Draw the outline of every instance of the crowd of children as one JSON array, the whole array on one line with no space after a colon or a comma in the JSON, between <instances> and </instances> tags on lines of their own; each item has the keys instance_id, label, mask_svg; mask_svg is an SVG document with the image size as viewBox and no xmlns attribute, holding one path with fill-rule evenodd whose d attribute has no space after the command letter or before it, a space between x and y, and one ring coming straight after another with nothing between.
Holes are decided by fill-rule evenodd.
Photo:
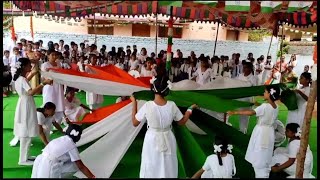
<instances>
[{"instance_id":1,"label":"crowd of children","mask_svg":"<svg viewBox=\"0 0 320 180\"><path fill-rule=\"evenodd\" d=\"M105 44L98 52L96 44L86 46L86 42L82 42L78 45L74 42L67 46L62 39L57 43L49 42L47 47L43 47L43 41L33 42L21 39L11 50L4 50L3 63L8 76L12 76L13 81L4 88L4 97L11 91L19 95L14 121L14 138L9 144L14 147L20 140L20 148L19 165L30 165L34 164L32 177L63 177L62 173L73 172L80 170L88 177L95 177L82 162L75 144L80 138L82 129L75 125L70 125L70 122L75 121L87 113L86 109L91 112L100 107L103 102L103 95L86 92L86 103L89 107L83 104L75 97L76 89L63 86L47 78L42 77L40 71L48 71L55 67L74 70L89 73L94 73L87 65L104 67L111 64L135 76L149 77L154 76L151 84L151 88L155 95L154 100L146 103L141 109L137 110L137 102L132 95L133 107L132 122L134 126L138 126L142 121L147 120L148 127L143 146L140 174L140 177L176 178L178 174L178 167L175 137L171 130L171 125L174 120L180 125L185 125L196 105L191 106L183 115L174 102L164 99L170 89L168 81L175 82L187 79L193 80L202 85L221 77L227 77L249 82L253 86L265 84L273 84L281 82L293 82L296 75L291 71L296 64L295 54L288 63L284 63L284 56L274 66L269 55L265 61L264 56L260 56L256 62L251 52L247 58L240 62L240 53L234 53L230 59L226 56L205 57L202 53L198 58L192 50L189 57L183 58L182 52L178 49L176 54L172 53L172 67L166 77L165 68L167 52L162 50L158 55L152 53L148 56L147 50L143 47L139 54L137 48L134 44L132 50L129 45L125 49L112 47L108 53ZM302 125L306 103L310 90L311 76L310 72L303 72L298 82L303 86L294 91L298 94L298 109L289 113L286 129L286 135L290 140L289 147L289 160L278 162L277 156L284 155L278 150L274 151L276 137L274 128L278 115L278 106L275 102L280 98L280 89L276 86L267 86L264 95L266 102L254 109L243 108L237 111L230 111L227 115L243 115L240 119L240 129L243 133L247 132L249 116L254 115L258 116L258 122L253 131L246 153L245 159L252 164L257 178L268 178L271 171L288 170L288 175L293 175L295 159L300 141L298 136L293 136L292 133L297 133ZM215 154L208 157L204 165L193 177L198 178L230 178L236 174L235 159L231 154L232 148L228 141L216 139L214 147ZM28 156L31 138L39 136L46 147L36 160ZM57 130L67 135L50 141L50 132L53 124ZM42 92L43 100L42 108L36 108L33 96ZM312 164L307 164L310 168L305 170L306 176L310 174L312 169ZM308 159L307 163L312 163L312 154L309 149ZM250 97L242 100L252 101ZM65 129L61 128L61 124L66 125ZM149 159L153 159L152 163Z\"/></svg>"}]
</instances>

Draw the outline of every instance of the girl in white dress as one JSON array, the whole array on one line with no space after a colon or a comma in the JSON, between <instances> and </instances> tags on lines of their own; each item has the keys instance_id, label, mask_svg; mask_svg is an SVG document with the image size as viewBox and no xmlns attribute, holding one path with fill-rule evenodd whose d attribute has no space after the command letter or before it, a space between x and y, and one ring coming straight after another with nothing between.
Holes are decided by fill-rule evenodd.
<instances>
[{"instance_id":1,"label":"girl in white dress","mask_svg":"<svg viewBox=\"0 0 320 180\"><path fill-rule=\"evenodd\" d=\"M311 77L311 73L305 72L301 74L299 81L302 86L303 87L297 88L299 89L293 90L296 92L298 109L290 111L288 111L287 124L291 123L295 123L299 124L300 128L302 126L305 114L308 98L308 97L310 93L310 85L312 81Z\"/></svg>"},{"instance_id":2,"label":"girl in white dress","mask_svg":"<svg viewBox=\"0 0 320 180\"><path fill-rule=\"evenodd\" d=\"M15 66L17 70L15 74L13 79L15 83L16 90L19 96L15 112L14 123L14 135L20 140L19 165L32 165L33 163L32 161L28 161L28 153L31 142L32 137L37 137L39 134L35 102L33 98L33 95L41 91L44 85L48 84L52 84L52 80L46 80L35 88L33 90L28 82L33 76L32 74L28 76L27 75L31 70L31 63L29 59L25 58L20 58Z\"/></svg>"},{"instance_id":3,"label":"girl in white dress","mask_svg":"<svg viewBox=\"0 0 320 180\"><path fill-rule=\"evenodd\" d=\"M79 141L82 133L82 130L80 126L71 123L66 131L66 135L55 139L49 142L49 144L42 150L42 154L38 155L33 166L31 178L65 178L72 173L74 173L79 170L85 175L89 178L95 178L91 171L84 165L80 158L78 150L75 143Z\"/></svg>"},{"instance_id":4,"label":"girl in white dress","mask_svg":"<svg viewBox=\"0 0 320 180\"><path fill-rule=\"evenodd\" d=\"M203 85L209 82L210 82L211 68L209 68L209 65L207 61L206 60L202 60L201 63L201 68L200 66L194 74L192 80L197 80L195 81L201 85Z\"/></svg>"},{"instance_id":5,"label":"girl in white dress","mask_svg":"<svg viewBox=\"0 0 320 180\"><path fill-rule=\"evenodd\" d=\"M37 116L39 128L39 134L41 139L45 146L46 145L49 143L50 139L50 132L52 128L52 124L53 125L62 133L63 133L63 131L61 127L55 120L53 116L54 116L56 107L52 102L47 102L44 106L43 108L37 108Z\"/></svg>"},{"instance_id":6,"label":"girl in white dress","mask_svg":"<svg viewBox=\"0 0 320 180\"><path fill-rule=\"evenodd\" d=\"M61 123L64 118L64 90L63 85L54 82L52 86L46 85L43 89L43 105L48 102L53 102L56 106L56 111L54 116L57 123L61 124ZM48 62L43 63L41 67L41 71L49 71L49 68L61 68L61 65L57 62L58 58L58 52L54 51L49 51L47 52L48 56ZM66 122L63 123L66 125ZM44 76L43 79L45 79Z\"/></svg>"},{"instance_id":7,"label":"girl in white dress","mask_svg":"<svg viewBox=\"0 0 320 180\"><path fill-rule=\"evenodd\" d=\"M250 163L251 163L254 169L256 178L268 178L271 170L271 160L273 152L275 139L275 131L273 126L277 119L278 113L278 107L275 102L275 101L279 99L280 93L280 88L277 86L267 86L264 93L264 99L268 102L262 104L253 110L233 111L228 112L229 115L255 115L259 118L256 126L255 126L251 135L248 147L246 152L245 159Z\"/></svg>"},{"instance_id":8,"label":"girl in white dress","mask_svg":"<svg viewBox=\"0 0 320 180\"><path fill-rule=\"evenodd\" d=\"M286 148L282 147L277 148L274 152L274 156L272 158L272 172L278 172L283 171L289 175L288 179L289 178L295 178L296 172L296 164L297 166L296 158L299 151L300 145L301 130L299 125L295 123L289 123L286 127L286 135L288 139L289 137L289 143L287 147ZM316 178L310 173L312 173L313 163L313 156L309 145L308 145L306 153L306 157L305 161L304 168L303 178Z\"/></svg>"},{"instance_id":9,"label":"girl in white dress","mask_svg":"<svg viewBox=\"0 0 320 180\"><path fill-rule=\"evenodd\" d=\"M104 99L103 95L96 94L91 92L86 92L86 103L89 105L90 109L96 109L100 107L104 100ZM90 60L91 64L89 65L93 66L96 66L97 64L97 56L95 55L90 55ZM90 73L88 74L93 74L94 72L95 71L91 70L89 66L86 66L85 68L85 72Z\"/></svg>"},{"instance_id":10,"label":"girl in white dress","mask_svg":"<svg viewBox=\"0 0 320 180\"><path fill-rule=\"evenodd\" d=\"M196 105L192 105L185 113L185 115L182 114L174 102L168 101L164 98L168 94L171 87L171 83L168 77L162 76L157 76L157 78L151 78L151 90L154 92L155 96L154 100L146 102L137 113L137 101L132 95L130 99L133 101L132 122L135 127L146 120L148 125L148 129L145 136L142 150L140 172L140 178L178 178L178 166L176 142L175 136L171 130L171 125L174 120L180 125L184 125L187 121Z\"/></svg>"},{"instance_id":11,"label":"girl in white dress","mask_svg":"<svg viewBox=\"0 0 320 180\"><path fill-rule=\"evenodd\" d=\"M214 146L214 152L217 154L213 154L209 156L208 156L203 166L198 172L194 174L192 178L199 178L201 175L201 178L232 178L236 173L236 169L234 157L231 153L233 148L233 146L229 144L228 143L227 141L223 140L220 138L216 138Z\"/></svg>"},{"instance_id":12,"label":"girl in white dress","mask_svg":"<svg viewBox=\"0 0 320 180\"><path fill-rule=\"evenodd\" d=\"M257 61L255 69L255 76L257 77L258 81L258 85L262 85L263 84L262 81L262 74L264 67L264 65L261 58L258 58Z\"/></svg>"},{"instance_id":13,"label":"girl in white dress","mask_svg":"<svg viewBox=\"0 0 320 180\"><path fill-rule=\"evenodd\" d=\"M140 74L140 77L150 77L155 76L155 74L152 68L152 59L149 57L148 56L145 64L145 65L142 66Z\"/></svg>"},{"instance_id":14,"label":"girl in white dress","mask_svg":"<svg viewBox=\"0 0 320 180\"><path fill-rule=\"evenodd\" d=\"M274 64L271 60L271 56L267 56L267 59L265 63L264 64L264 70L262 74L262 82L263 84L267 81L271 74L272 69L274 65Z\"/></svg>"},{"instance_id":15,"label":"girl in white dress","mask_svg":"<svg viewBox=\"0 0 320 180\"><path fill-rule=\"evenodd\" d=\"M65 104L65 112L64 112L67 118L72 122L78 121L80 117L84 116L87 112L84 110L86 109L90 111L94 111L81 103L79 99L75 96L76 89L71 87L67 87L66 91Z\"/></svg>"}]
</instances>

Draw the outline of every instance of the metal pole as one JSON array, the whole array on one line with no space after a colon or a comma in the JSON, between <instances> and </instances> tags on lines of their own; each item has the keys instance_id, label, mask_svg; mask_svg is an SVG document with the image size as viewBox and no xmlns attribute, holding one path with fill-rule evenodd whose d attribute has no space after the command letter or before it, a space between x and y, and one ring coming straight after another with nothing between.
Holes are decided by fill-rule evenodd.
<instances>
[{"instance_id":1,"label":"metal pole","mask_svg":"<svg viewBox=\"0 0 320 180\"><path fill-rule=\"evenodd\" d=\"M94 12L94 30L95 38L94 36L95 41L94 39L94 44L97 45L97 40L96 27L95 14Z\"/></svg>"},{"instance_id":2,"label":"metal pole","mask_svg":"<svg viewBox=\"0 0 320 180\"><path fill-rule=\"evenodd\" d=\"M267 55L268 56L270 51L273 38L273 34L271 37L271 39L268 50ZM266 58L267 58L267 57L266 56Z\"/></svg>"},{"instance_id":3,"label":"metal pole","mask_svg":"<svg viewBox=\"0 0 320 180\"><path fill-rule=\"evenodd\" d=\"M218 39L219 26L220 24L218 20L217 24L218 23L216 34L216 37L214 46L214 50L213 57L215 56L216 49L217 37Z\"/></svg>"},{"instance_id":4,"label":"metal pole","mask_svg":"<svg viewBox=\"0 0 320 180\"><path fill-rule=\"evenodd\" d=\"M156 13L156 25L155 23L156 27L156 31L155 44L156 42L155 47L155 52L156 58L158 54L157 53L157 46L158 32L158 2L157 0Z\"/></svg>"},{"instance_id":5,"label":"metal pole","mask_svg":"<svg viewBox=\"0 0 320 180\"><path fill-rule=\"evenodd\" d=\"M170 16L168 24L168 39L167 54L166 65L167 75L169 76L171 69L171 57L172 47L173 31L173 6L170 6Z\"/></svg>"},{"instance_id":6,"label":"metal pole","mask_svg":"<svg viewBox=\"0 0 320 180\"><path fill-rule=\"evenodd\" d=\"M283 46L282 48L283 44L283 39L284 33L283 35L284 31L283 32L284 28L282 25L282 33L281 37L280 52L280 60L282 56L282 52ZM280 68L279 66L280 72L280 82L282 82L282 75L281 68L282 70L281 66L282 67L281 63L281 59L279 63L280 64Z\"/></svg>"}]
</instances>

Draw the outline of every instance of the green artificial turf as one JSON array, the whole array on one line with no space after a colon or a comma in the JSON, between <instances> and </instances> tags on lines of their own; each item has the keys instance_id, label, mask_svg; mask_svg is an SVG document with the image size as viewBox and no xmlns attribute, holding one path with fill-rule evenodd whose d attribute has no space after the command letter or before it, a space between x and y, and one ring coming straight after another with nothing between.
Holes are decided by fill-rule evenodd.
<instances>
[{"instance_id":1,"label":"green artificial turf","mask_svg":"<svg viewBox=\"0 0 320 180\"><path fill-rule=\"evenodd\" d=\"M237 130L239 126L239 121L237 116L232 116L229 121L233 125L231 127L199 111L195 111L190 119L208 134L206 135L199 135L191 132L184 126L180 126L174 125L173 128L177 141L179 176L181 178L191 177L195 172L201 168L207 156L213 153L213 144L214 138L217 134L225 136L230 140L234 147L233 154L235 157L237 172L236 177L244 178L245 177L250 178L254 177L254 173L250 164L244 160L247 145L252 131L256 122L256 117L251 117L248 130L248 135L244 135ZM10 148L9 143L13 136L12 132L14 115L16 104L18 99L18 95L12 95L3 99L3 109L4 113L3 122L3 178L29 178L31 175L32 167L19 166L18 163L19 146ZM110 178L138 178L140 166L142 146L144 137L146 130L146 126L144 126L112 174ZM317 176L317 129L317 121L313 118L311 125L310 138L309 142L314 158L313 176ZM44 146L39 137L32 140L33 145L30 149L30 155L36 155L40 154L41 150ZM285 123L287 115L287 110L285 106L281 105L280 107L279 120ZM113 104L117 97L105 96L104 105ZM85 93L78 93L77 96L83 104L85 102ZM42 103L42 96L36 96L35 100L38 108ZM56 131L51 135L52 139L62 135ZM93 142L79 148L80 152L90 146ZM258 101L262 101L258 97Z\"/></svg>"}]
</instances>

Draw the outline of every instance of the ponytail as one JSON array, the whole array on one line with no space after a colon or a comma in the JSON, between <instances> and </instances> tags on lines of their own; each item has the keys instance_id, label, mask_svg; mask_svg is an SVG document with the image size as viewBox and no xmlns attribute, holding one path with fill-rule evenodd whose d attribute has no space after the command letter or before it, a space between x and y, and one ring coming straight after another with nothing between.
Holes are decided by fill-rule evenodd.
<instances>
[{"instance_id":1,"label":"ponytail","mask_svg":"<svg viewBox=\"0 0 320 180\"><path fill-rule=\"evenodd\" d=\"M17 69L14 75L13 80L14 81L16 81L22 74L24 68L30 63L31 63L29 59L27 58L19 58L19 60L17 61L15 66Z\"/></svg>"},{"instance_id":2,"label":"ponytail","mask_svg":"<svg viewBox=\"0 0 320 180\"><path fill-rule=\"evenodd\" d=\"M221 166L223 166L222 158L221 157L221 153L219 153L221 152L217 153L217 155L220 167Z\"/></svg>"}]
</instances>

